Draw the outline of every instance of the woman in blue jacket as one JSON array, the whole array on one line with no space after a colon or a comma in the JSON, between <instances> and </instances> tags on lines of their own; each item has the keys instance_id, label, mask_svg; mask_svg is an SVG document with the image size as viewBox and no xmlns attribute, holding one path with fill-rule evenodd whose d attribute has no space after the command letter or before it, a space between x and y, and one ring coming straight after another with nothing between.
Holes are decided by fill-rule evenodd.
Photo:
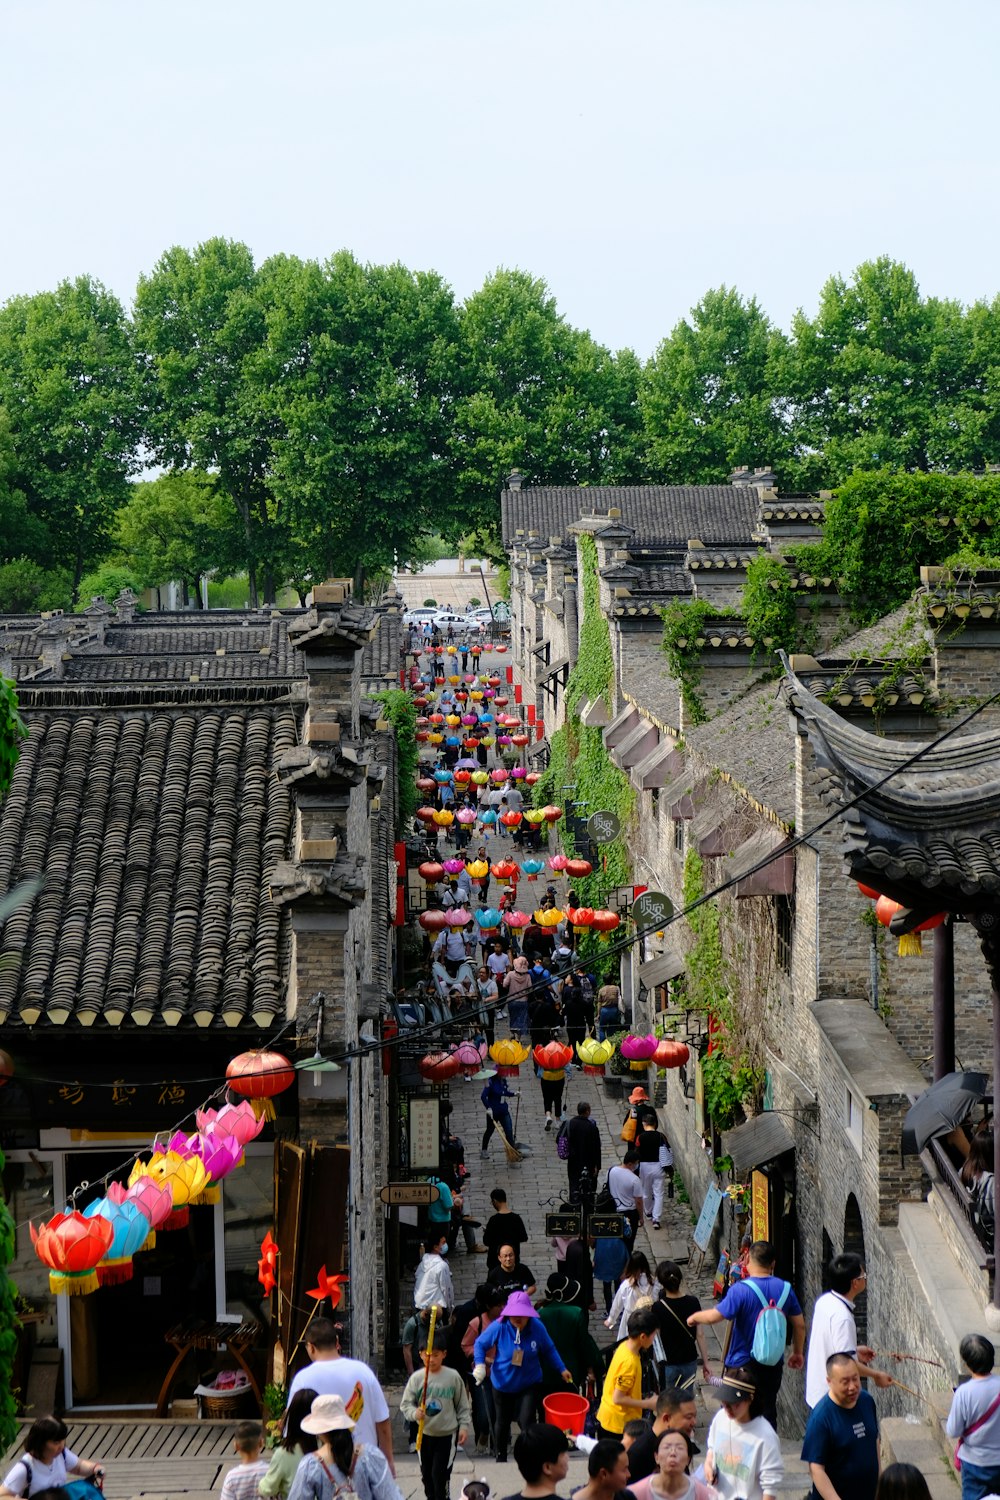
<instances>
[{"instance_id":1,"label":"woman in blue jacket","mask_svg":"<svg viewBox=\"0 0 1000 1500\"><path fill-rule=\"evenodd\" d=\"M547 1359L568 1385L573 1385L573 1377L541 1321L536 1315L529 1296L523 1291L515 1291L509 1297L500 1317L481 1333L474 1343L474 1377L479 1385L486 1379L486 1357L492 1350L494 1355L490 1376L495 1408L496 1461L506 1462L512 1422L516 1419L522 1433L535 1419L542 1379L542 1358Z\"/></svg>"}]
</instances>

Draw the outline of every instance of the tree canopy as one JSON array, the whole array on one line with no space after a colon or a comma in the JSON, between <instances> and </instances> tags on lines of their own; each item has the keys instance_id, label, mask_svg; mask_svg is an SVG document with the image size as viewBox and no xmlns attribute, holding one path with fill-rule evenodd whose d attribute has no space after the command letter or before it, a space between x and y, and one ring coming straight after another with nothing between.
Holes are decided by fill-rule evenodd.
<instances>
[{"instance_id":1,"label":"tree canopy","mask_svg":"<svg viewBox=\"0 0 1000 1500\"><path fill-rule=\"evenodd\" d=\"M499 552L499 485L514 467L538 484L722 483L736 465L772 466L783 490L836 488L865 473L957 473L1000 464L1000 296L971 305L924 295L907 266L884 257L827 280L812 317L800 310L785 334L754 299L726 286L709 290L644 364L629 349L613 352L567 320L545 282L520 269L500 268L462 302L436 272L362 263L345 250L322 262L278 254L257 265L247 245L217 237L193 248L173 246L139 282L132 316L96 281L86 276L0 307L0 609L69 605L107 565L150 587L175 579L197 597L199 577L246 575L251 603L272 599L285 581L303 590L319 575L379 573L422 556L430 533Z\"/></svg>"}]
</instances>

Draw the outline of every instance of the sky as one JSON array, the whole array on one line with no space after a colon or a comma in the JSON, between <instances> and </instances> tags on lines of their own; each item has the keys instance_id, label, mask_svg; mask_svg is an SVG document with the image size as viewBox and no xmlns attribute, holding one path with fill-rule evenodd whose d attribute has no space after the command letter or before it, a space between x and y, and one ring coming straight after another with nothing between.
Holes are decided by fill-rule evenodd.
<instances>
[{"instance_id":1,"label":"sky","mask_svg":"<svg viewBox=\"0 0 1000 1500\"><path fill-rule=\"evenodd\" d=\"M247 242L259 260L277 251L322 259L345 247L361 259L437 270L464 299L498 266L519 267L545 280L567 319L613 349L628 345L646 358L710 286L734 285L786 329L798 307L813 315L824 280L883 253L913 268L925 293L971 301L1000 292L1000 158L995 99L1000 7L996 0L513 0L501 5L474 0L171 0L161 3L114 0L0 0L3 231L0 235L0 301L89 273L130 304L137 281L169 247L219 235Z\"/></svg>"}]
</instances>

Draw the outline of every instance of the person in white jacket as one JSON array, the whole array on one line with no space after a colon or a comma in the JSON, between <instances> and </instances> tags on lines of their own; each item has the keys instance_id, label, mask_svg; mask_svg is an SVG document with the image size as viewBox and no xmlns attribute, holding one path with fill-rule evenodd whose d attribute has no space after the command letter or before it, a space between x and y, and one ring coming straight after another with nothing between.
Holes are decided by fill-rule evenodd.
<instances>
[{"instance_id":1,"label":"person in white jacket","mask_svg":"<svg viewBox=\"0 0 1000 1500\"><path fill-rule=\"evenodd\" d=\"M783 1478L783 1461L778 1437L770 1423L762 1416L750 1418L750 1410L756 1391L745 1370L728 1371L725 1381L712 1389L722 1402L711 1423L707 1437L704 1476L709 1485L714 1485L720 1500L774 1500Z\"/></svg>"},{"instance_id":2,"label":"person in white jacket","mask_svg":"<svg viewBox=\"0 0 1000 1500\"><path fill-rule=\"evenodd\" d=\"M417 1311L435 1305L450 1314L456 1304L451 1270L445 1259L449 1251L447 1232L441 1232L430 1242L417 1270L414 1288L414 1304Z\"/></svg>"},{"instance_id":3,"label":"person in white jacket","mask_svg":"<svg viewBox=\"0 0 1000 1500\"><path fill-rule=\"evenodd\" d=\"M641 1252L635 1252L630 1257L625 1266L621 1280L605 1321L605 1326L610 1329L618 1322L617 1340L627 1338L627 1326L630 1314L638 1308L649 1305L659 1296L660 1286L653 1276L647 1257Z\"/></svg>"}]
</instances>

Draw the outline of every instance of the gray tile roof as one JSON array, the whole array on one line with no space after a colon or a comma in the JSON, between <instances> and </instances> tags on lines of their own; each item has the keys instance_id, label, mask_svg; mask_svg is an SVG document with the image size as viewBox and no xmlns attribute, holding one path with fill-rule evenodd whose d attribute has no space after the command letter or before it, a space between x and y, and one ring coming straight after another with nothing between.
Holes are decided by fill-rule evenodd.
<instances>
[{"instance_id":1,"label":"gray tile roof","mask_svg":"<svg viewBox=\"0 0 1000 1500\"><path fill-rule=\"evenodd\" d=\"M754 689L706 723L685 731L685 741L702 762L721 771L727 779L784 823L792 824L795 816L794 736L788 725L786 712L777 684L770 683Z\"/></svg>"},{"instance_id":2,"label":"gray tile roof","mask_svg":"<svg viewBox=\"0 0 1000 1500\"><path fill-rule=\"evenodd\" d=\"M0 929L0 1015L8 1026L210 1026L267 1025L283 1014L288 960L288 917L269 899L270 872L289 854L291 831L290 795L273 774L274 759L298 739L297 712L287 704L237 710L180 708L154 712L26 712L29 731L0 820L0 890L43 871L46 885L32 905L12 915Z\"/></svg>"},{"instance_id":3,"label":"gray tile roof","mask_svg":"<svg viewBox=\"0 0 1000 1500\"><path fill-rule=\"evenodd\" d=\"M740 546L750 543L758 521L759 496L755 487L730 485L696 486L637 485L633 486L556 487L546 486L501 492L502 544L509 548L534 530L543 539L566 536L571 526L583 515L606 514L611 507L621 510L621 522L636 532L631 546L653 545L686 549L689 541L696 538L708 545ZM525 536L516 538L519 529Z\"/></svg>"}]
</instances>

